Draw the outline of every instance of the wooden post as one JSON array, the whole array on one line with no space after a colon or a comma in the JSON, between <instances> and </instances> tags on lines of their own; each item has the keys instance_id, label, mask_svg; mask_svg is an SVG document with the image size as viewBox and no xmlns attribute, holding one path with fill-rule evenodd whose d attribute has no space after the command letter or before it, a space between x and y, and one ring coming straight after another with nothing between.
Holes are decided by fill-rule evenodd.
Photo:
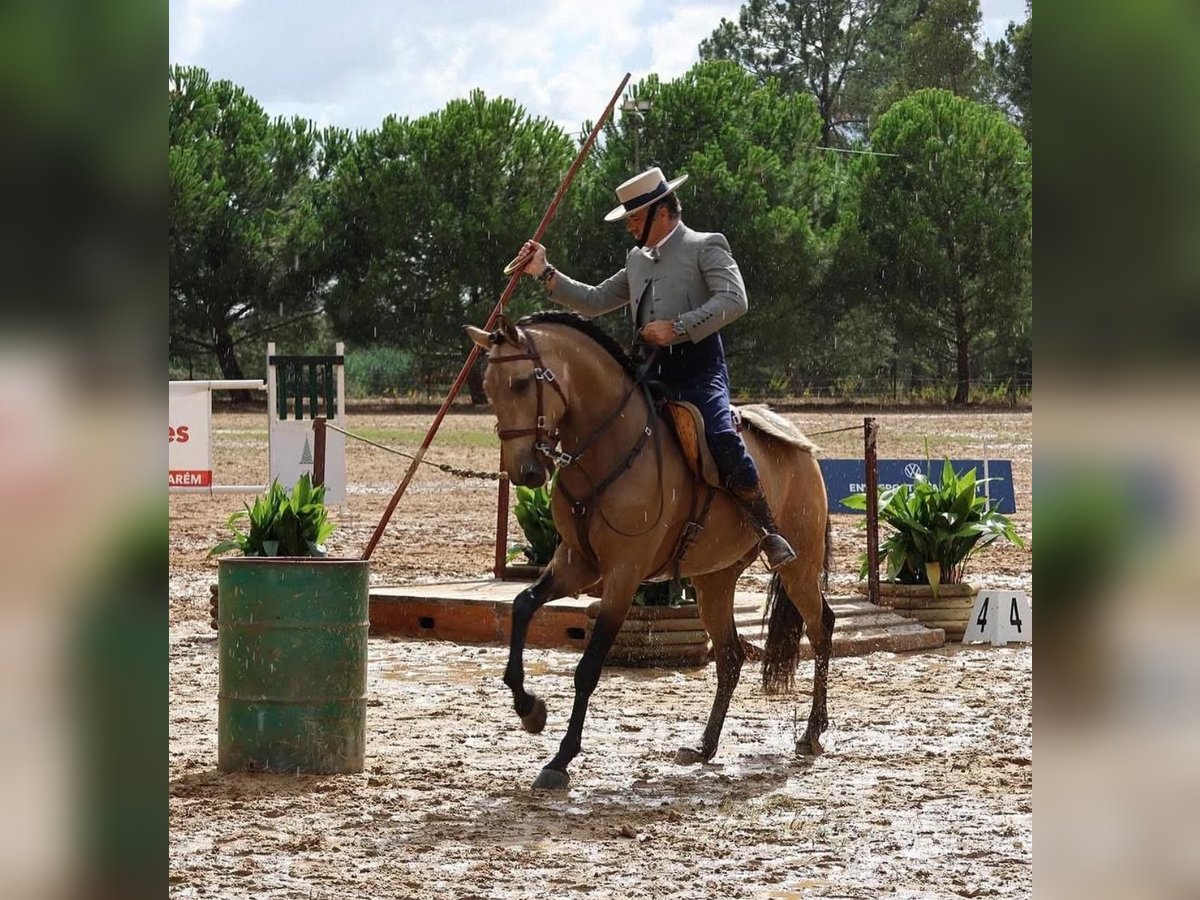
<instances>
[{"instance_id":1,"label":"wooden post","mask_svg":"<svg viewBox=\"0 0 1200 900\"><path fill-rule=\"evenodd\" d=\"M323 485L325 480L326 443L327 430L326 425L326 417L320 416L313 419L314 448L314 461L312 482L314 486Z\"/></svg>"},{"instance_id":2,"label":"wooden post","mask_svg":"<svg viewBox=\"0 0 1200 900\"><path fill-rule=\"evenodd\" d=\"M507 564L507 535L508 513L510 494L510 485L506 474L501 470L499 482L497 516L494 575L499 580L503 580L506 574Z\"/></svg>"},{"instance_id":3,"label":"wooden post","mask_svg":"<svg viewBox=\"0 0 1200 900\"><path fill-rule=\"evenodd\" d=\"M878 506L877 473L877 426L874 417L866 417L864 421L864 459L867 529L868 595L870 603L878 604L880 599L879 576Z\"/></svg>"}]
</instances>

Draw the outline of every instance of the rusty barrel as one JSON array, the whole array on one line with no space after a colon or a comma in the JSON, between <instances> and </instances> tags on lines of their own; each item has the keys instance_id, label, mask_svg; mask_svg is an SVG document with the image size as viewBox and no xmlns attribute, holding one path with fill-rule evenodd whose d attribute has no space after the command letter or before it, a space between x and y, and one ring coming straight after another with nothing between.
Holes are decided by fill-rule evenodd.
<instances>
[{"instance_id":1,"label":"rusty barrel","mask_svg":"<svg viewBox=\"0 0 1200 900\"><path fill-rule=\"evenodd\" d=\"M218 656L219 660L218 767L223 771L261 771L295 773L360 773L364 766L367 650L369 619L369 564L366 560L273 557L220 559L219 564Z\"/></svg>"}]
</instances>

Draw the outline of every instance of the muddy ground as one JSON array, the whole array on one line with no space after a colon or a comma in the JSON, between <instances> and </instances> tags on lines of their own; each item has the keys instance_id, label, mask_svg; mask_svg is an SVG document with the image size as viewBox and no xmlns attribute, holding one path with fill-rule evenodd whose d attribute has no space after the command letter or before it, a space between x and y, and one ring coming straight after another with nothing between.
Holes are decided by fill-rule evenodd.
<instances>
[{"instance_id":1,"label":"muddy ground","mask_svg":"<svg viewBox=\"0 0 1200 900\"><path fill-rule=\"evenodd\" d=\"M670 761L676 747L697 740L716 688L713 668L670 672L610 671L597 689L568 795L534 794L528 785L556 748L570 710L573 653L528 650L528 683L550 706L548 728L536 738L521 731L501 680L505 648L371 639L366 773L354 777L225 776L216 772L217 642L207 623L208 586L217 572L203 552L223 535L223 519L241 503L235 497L172 496L170 501L170 880L174 897L888 897L1030 896L1032 883L1032 649L969 648L835 660L831 674L826 754L812 762L794 757L791 744L803 727L812 664L801 664L796 696L767 698L759 689L757 665L746 666L715 761L705 766L677 767ZM372 580L380 584L484 576L493 565L495 482L457 478L426 466L408 490L372 563ZM881 457L931 454L1012 459L1019 513L1013 518L1030 547L989 550L972 565L973 579L985 587L1032 590L1031 413L927 413L879 414ZM353 441L346 455L351 498L338 514L332 553L356 556L365 545L407 461ZM265 414L216 414L215 469L222 483L265 482L267 475ZM493 470L498 455L489 417L466 414L448 417L429 457L464 469ZM349 427L385 444L415 451L432 414L350 414ZM846 593L855 578L862 537L852 517L835 517L834 593ZM861 413L799 412L788 416L809 433L861 425ZM861 456L861 429L815 437L829 457ZM746 587L764 582L757 567L745 576Z\"/></svg>"}]
</instances>

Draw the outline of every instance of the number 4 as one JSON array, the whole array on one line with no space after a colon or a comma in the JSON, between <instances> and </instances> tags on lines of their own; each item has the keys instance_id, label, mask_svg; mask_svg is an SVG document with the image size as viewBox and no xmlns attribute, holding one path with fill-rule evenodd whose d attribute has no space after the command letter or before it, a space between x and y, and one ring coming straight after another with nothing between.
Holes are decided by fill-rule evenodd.
<instances>
[{"instance_id":1,"label":"number 4","mask_svg":"<svg viewBox=\"0 0 1200 900\"><path fill-rule=\"evenodd\" d=\"M990 598L985 598L979 615L975 623L982 629L986 628L988 607L990 602Z\"/></svg>"},{"instance_id":2,"label":"number 4","mask_svg":"<svg viewBox=\"0 0 1200 900\"><path fill-rule=\"evenodd\" d=\"M1020 616L1017 598L1015 597L1011 599L1010 614L1010 624L1016 626L1017 632L1021 634L1022 628L1022 621Z\"/></svg>"}]
</instances>

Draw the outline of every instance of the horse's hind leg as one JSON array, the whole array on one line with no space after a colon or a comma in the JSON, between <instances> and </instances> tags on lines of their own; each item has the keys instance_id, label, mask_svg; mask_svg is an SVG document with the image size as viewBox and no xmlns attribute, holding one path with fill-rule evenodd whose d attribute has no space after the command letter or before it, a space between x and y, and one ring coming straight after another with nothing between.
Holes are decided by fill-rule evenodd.
<instances>
[{"instance_id":1,"label":"horse's hind leg","mask_svg":"<svg viewBox=\"0 0 1200 900\"><path fill-rule=\"evenodd\" d=\"M517 596L513 602L510 653L503 680L512 691L515 709L526 731L536 734L543 730L546 719L545 703L535 695L525 691L524 684L523 652L529 625L535 612L546 602L577 593L597 580L595 573L581 561L568 562L566 552L557 554L541 577Z\"/></svg>"},{"instance_id":2,"label":"horse's hind leg","mask_svg":"<svg viewBox=\"0 0 1200 900\"><path fill-rule=\"evenodd\" d=\"M675 763L688 764L707 761L715 754L731 699L738 682L745 655L737 635L734 617L734 596L737 579L747 565L740 563L719 572L693 577L701 619L712 641L717 670L717 690L699 748L685 747L679 749L675 757Z\"/></svg>"}]
</instances>

